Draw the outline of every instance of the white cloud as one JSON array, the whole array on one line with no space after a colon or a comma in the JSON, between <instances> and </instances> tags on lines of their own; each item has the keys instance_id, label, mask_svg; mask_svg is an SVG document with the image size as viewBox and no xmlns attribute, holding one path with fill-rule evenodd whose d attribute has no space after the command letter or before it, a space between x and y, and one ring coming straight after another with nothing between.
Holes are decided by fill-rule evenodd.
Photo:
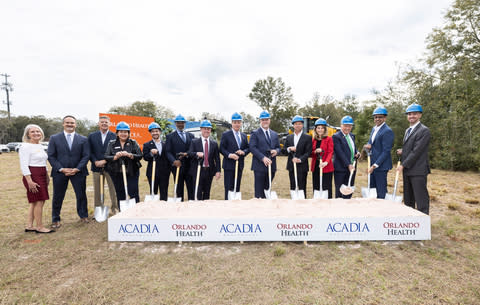
<instances>
[{"instance_id":1,"label":"white cloud","mask_svg":"<svg viewBox=\"0 0 480 305\"><path fill-rule=\"evenodd\" d=\"M12 110L14 114L60 116L68 113L91 119L115 105L124 105L137 100L151 99L184 114L198 116L203 111L228 115L238 110L256 114L260 109L246 97L256 81L269 75L282 78L291 87L297 102L304 104L315 92L340 98L345 94L355 94L362 98L368 97L371 88L382 89L397 73L397 63L412 62L421 55L425 48L424 39L434 26L440 26L443 14L451 1L345 1L240 1L163 1L32 1L3 2L0 14L0 26L8 31L3 34L0 72L10 74L15 87Z\"/></svg>"}]
</instances>

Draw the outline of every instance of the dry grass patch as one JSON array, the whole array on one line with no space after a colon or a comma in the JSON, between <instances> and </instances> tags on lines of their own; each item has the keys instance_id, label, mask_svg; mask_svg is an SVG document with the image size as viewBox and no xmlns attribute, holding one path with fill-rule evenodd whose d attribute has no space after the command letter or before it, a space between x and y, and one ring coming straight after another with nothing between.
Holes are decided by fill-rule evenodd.
<instances>
[{"instance_id":1,"label":"dry grass patch","mask_svg":"<svg viewBox=\"0 0 480 305\"><path fill-rule=\"evenodd\" d=\"M310 242L306 245L292 242L274 243L259 242L251 243L132 243L107 241L107 223L80 224L76 215L73 189L68 190L62 213L64 226L55 234L39 235L23 232L27 208L24 189L21 180L17 154L0 154L0 185L2 189L0 211L3 220L0 224L0 304L267 304L478 304L480 281L478 270L480 263L480 208L459 202L465 186L478 185L478 174L434 170L429 177L429 185L447 190L433 194L437 199L431 204L432 241L374 242ZM280 197L289 198L288 177L285 167L285 158L280 158L274 186ZM241 196L246 199L253 197L253 176L247 160ZM223 181L213 183L213 199L223 199ZM366 175L361 174L357 180L355 196L360 198L360 188L366 185ZM44 210L44 222L50 223L51 208L49 200ZM146 180L142 171L140 182L142 196L148 192ZM92 210L92 184L89 176L88 183L89 210ZM309 175L307 195L312 196L311 179ZM394 173L390 171L388 184L393 185ZM366 162L360 162L359 171L366 170ZM461 208L449 210L449 204L456 204Z\"/></svg>"}]
</instances>

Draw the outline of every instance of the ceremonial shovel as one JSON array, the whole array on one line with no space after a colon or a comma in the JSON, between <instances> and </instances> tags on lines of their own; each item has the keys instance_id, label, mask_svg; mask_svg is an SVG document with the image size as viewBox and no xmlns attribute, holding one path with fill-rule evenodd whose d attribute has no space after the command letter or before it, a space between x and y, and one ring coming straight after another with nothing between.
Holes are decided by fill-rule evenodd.
<instances>
[{"instance_id":1,"label":"ceremonial shovel","mask_svg":"<svg viewBox=\"0 0 480 305\"><path fill-rule=\"evenodd\" d=\"M122 172L124 185L125 191L126 200L120 200L120 211L122 212L127 210L135 206L136 202L135 198L130 198L128 193L127 182L126 173L125 164L123 159L121 159Z\"/></svg>"},{"instance_id":2,"label":"ceremonial shovel","mask_svg":"<svg viewBox=\"0 0 480 305\"><path fill-rule=\"evenodd\" d=\"M377 195L376 188L370 188L370 177L371 175L368 171L367 178L367 187L362 187L361 191L363 199L364 198L377 198ZM368 165L367 166L367 170L370 169L371 165L371 154L370 150L366 150L367 154L367 161Z\"/></svg>"},{"instance_id":3,"label":"ceremonial shovel","mask_svg":"<svg viewBox=\"0 0 480 305\"><path fill-rule=\"evenodd\" d=\"M298 183L297 167L297 163L293 162L293 157L292 160L294 171L295 186L295 190L290 190L292 200L296 200L305 199L305 195L303 190L299 190Z\"/></svg>"},{"instance_id":4,"label":"ceremonial shovel","mask_svg":"<svg viewBox=\"0 0 480 305\"><path fill-rule=\"evenodd\" d=\"M275 191L271 191L272 187L271 167L271 164L268 165L269 184L269 189L265 189L264 191L265 193L266 199L272 200L274 199L278 199L277 193Z\"/></svg>"},{"instance_id":5,"label":"ceremonial shovel","mask_svg":"<svg viewBox=\"0 0 480 305\"><path fill-rule=\"evenodd\" d=\"M97 222L101 222L105 221L108 217L109 209L108 207L104 205L104 180L103 169L101 169L100 174L100 196L101 206L99 206L95 207L94 214L95 219Z\"/></svg>"},{"instance_id":6,"label":"ceremonial shovel","mask_svg":"<svg viewBox=\"0 0 480 305\"><path fill-rule=\"evenodd\" d=\"M348 186L347 186L343 184L341 185L340 190L341 193L346 196L351 194L354 192L355 188L354 186L351 186L351 180L353 176L353 174L355 170L356 161L354 161L353 165L353 169L351 170L348 182Z\"/></svg>"},{"instance_id":7,"label":"ceremonial shovel","mask_svg":"<svg viewBox=\"0 0 480 305\"><path fill-rule=\"evenodd\" d=\"M177 167L176 170L175 180L174 187L174 193L173 198L169 197L167 201L170 202L181 202L181 196L179 199L177 196L177 188L179 176L180 167Z\"/></svg>"},{"instance_id":8,"label":"ceremonial shovel","mask_svg":"<svg viewBox=\"0 0 480 305\"><path fill-rule=\"evenodd\" d=\"M398 185L399 173L397 170L396 172L394 186L393 194L386 194L385 200L388 200L401 203L402 201L402 196L396 196L397 187ZM400 166L401 162L399 161L398 160L397 167L397 168Z\"/></svg>"},{"instance_id":9,"label":"ceremonial shovel","mask_svg":"<svg viewBox=\"0 0 480 305\"><path fill-rule=\"evenodd\" d=\"M236 160L235 163L235 172L234 183L234 187L233 192L231 191L228 192L228 200L241 200L241 192L236 192L237 183L238 175L238 160Z\"/></svg>"},{"instance_id":10,"label":"ceremonial shovel","mask_svg":"<svg viewBox=\"0 0 480 305\"><path fill-rule=\"evenodd\" d=\"M159 200L159 195L157 194L156 196L154 193L154 185L156 173L155 174L156 166L156 161L155 159L153 160L152 169L151 188L151 194L145 196L145 202L150 201L155 201Z\"/></svg>"},{"instance_id":11,"label":"ceremonial shovel","mask_svg":"<svg viewBox=\"0 0 480 305\"><path fill-rule=\"evenodd\" d=\"M321 156L319 155L321 154L317 154L317 160L319 160L320 179L320 190L314 190L314 199L328 199L328 192L327 190L323 190L323 169L322 165L323 161Z\"/></svg>"},{"instance_id":12,"label":"ceremonial shovel","mask_svg":"<svg viewBox=\"0 0 480 305\"><path fill-rule=\"evenodd\" d=\"M199 159L198 162L196 178L195 185L195 195L194 197L195 201L198 201L198 193L199 181L201 168L201 164L203 159Z\"/></svg>"}]
</instances>

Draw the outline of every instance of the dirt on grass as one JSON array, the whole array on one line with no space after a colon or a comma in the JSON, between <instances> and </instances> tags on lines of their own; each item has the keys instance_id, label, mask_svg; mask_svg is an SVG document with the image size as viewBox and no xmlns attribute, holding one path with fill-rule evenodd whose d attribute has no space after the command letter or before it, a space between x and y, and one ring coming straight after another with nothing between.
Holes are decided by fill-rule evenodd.
<instances>
[{"instance_id":1,"label":"dirt on grass","mask_svg":"<svg viewBox=\"0 0 480 305\"><path fill-rule=\"evenodd\" d=\"M63 226L53 234L24 233L28 206L16 152L0 154L0 263L0 304L480 304L480 207L479 203L480 178L478 173L434 170L427 180L431 199L432 241L376 242L311 242L307 244L293 242L199 243L107 242L107 222L83 224L78 221L73 190L70 185L62 209ZM285 169L286 158L280 157L273 188L283 198L289 198L288 173ZM245 167L242 185L242 199L253 198L253 175L249 168L250 156ZM361 162L358 169L355 197L361 197L360 188L366 185L365 162ZM213 182L212 199L224 199L223 179ZM92 176L86 180L90 215L93 215L93 199ZM51 200L47 200L44 210L44 223L50 224ZM148 193L148 185L143 171L140 180L141 197ZM309 174L307 197L312 198L311 178ZM393 185L394 172L389 173L389 191ZM54 193L50 184L50 197Z\"/></svg>"}]
</instances>

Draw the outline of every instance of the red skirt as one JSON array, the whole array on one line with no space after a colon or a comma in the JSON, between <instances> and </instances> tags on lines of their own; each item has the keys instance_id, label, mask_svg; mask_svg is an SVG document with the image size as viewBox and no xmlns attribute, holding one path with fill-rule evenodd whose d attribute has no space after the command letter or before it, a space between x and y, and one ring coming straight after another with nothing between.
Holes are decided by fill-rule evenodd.
<instances>
[{"instance_id":1,"label":"red skirt","mask_svg":"<svg viewBox=\"0 0 480 305\"><path fill-rule=\"evenodd\" d=\"M28 202L31 203L39 201L44 201L49 199L48 187L47 180L47 171L46 167L34 167L28 166L31 173L31 179L40 186L37 188L38 192L34 193L29 190L27 181L25 177L23 177L23 184L27 190L27 194Z\"/></svg>"}]
</instances>

